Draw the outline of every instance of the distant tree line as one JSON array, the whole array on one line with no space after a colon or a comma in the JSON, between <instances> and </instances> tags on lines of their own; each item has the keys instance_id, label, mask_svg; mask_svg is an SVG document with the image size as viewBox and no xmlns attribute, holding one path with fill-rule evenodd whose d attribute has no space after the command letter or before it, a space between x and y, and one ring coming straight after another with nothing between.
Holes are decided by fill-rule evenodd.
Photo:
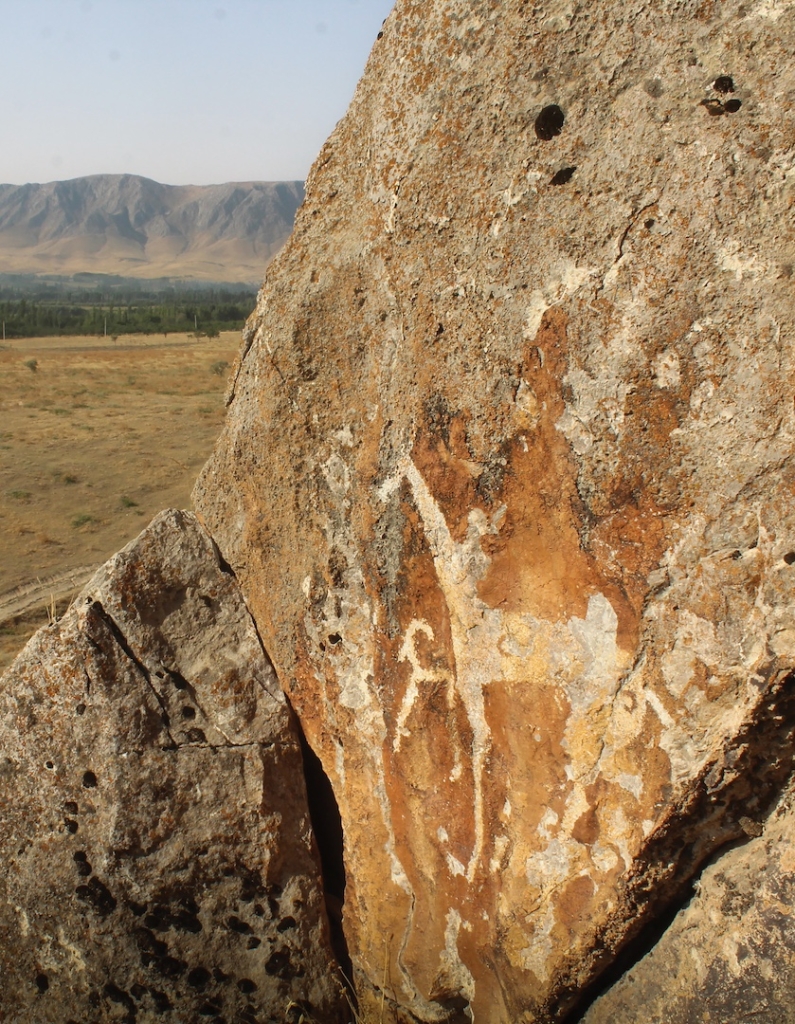
<instances>
[{"instance_id":1,"label":"distant tree line","mask_svg":"<svg viewBox=\"0 0 795 1024\"><path fill-rule=\"evenodd\" d=\"M219 287L167 287L148 290L137 282L127 290L120 287L75 287L73 282L19 285L0 282L0 314L6 338L69 335L99 335L116 336L130 333L161 334L192 332L213 337L221 331L240 330L256 304L255 290L229 290Z\"/></svg>"}]
</instances>

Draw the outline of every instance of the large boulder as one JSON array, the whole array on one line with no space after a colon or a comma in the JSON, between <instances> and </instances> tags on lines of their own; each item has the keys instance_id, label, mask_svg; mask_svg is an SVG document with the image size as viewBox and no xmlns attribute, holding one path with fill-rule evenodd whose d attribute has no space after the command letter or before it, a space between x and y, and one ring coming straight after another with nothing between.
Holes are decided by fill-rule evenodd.
<instances>
[{"instance_id":1,"label":"large boulder","mask_svg":"<svg viewBox=\"0 0 795 1024\"><path fill-rule=\"evenodd\" d=\"M88 1024L95 1021L254 1022L297 1020L303 1011L322 1023L342 1019L339 974L330 946L319 867L310 825L298 733L236 583L193 515L171 511L160 514L140 537L101 568L62 619L39 632L0 681L0 978L0 1019L19 1024Z\"/></svg>"},{"instance_id":2,"label":"large boulder","mask_svg":"<svg viewBox=\"0 0 795 1024\"><path fill-rule=\"evenodd\" d=\"M270 268L236 368L226 428L196 488L196 504L242 588L283 685L332 783L343 819L346 878L344 924L364 1016L491 1022L559 1020L646 920L669 909L707 857L765 816L792 766L795 593L793 277L794 8L782 0L680 0L527 4L521 0L400 0L384 26L352 105L316 161L291 241Z\"/></svg>"}]
</instances>

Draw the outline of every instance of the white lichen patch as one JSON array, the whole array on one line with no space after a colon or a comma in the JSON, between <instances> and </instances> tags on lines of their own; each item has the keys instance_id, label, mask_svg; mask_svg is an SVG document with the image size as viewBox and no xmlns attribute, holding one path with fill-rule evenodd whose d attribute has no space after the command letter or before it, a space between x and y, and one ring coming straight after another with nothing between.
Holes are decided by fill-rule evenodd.
<instances>
[{"instance_id":1,"label":"white lichen patch","mask_svg":"<svg viewBox=\"0 0 795 1024\"><path fill-rule=\"evenodd\" d=\"M662 389L674 389L680 385L681 379L680 359L676 350L669 348L657 356L653 362L653 370L656 386Z\"/></svg>"},{"instance_id":2,"label":"white lichen patch","mask_svg":"<svg viewBox=\"0 0 795 1024\"><path fill-rule=\"evenodd\" d=\"M738 283L747 277L755 278L766 275L768 268L766 262L756 253L744 249L740 243L734 240L728 240L717 252L718 262L721 270L733 274L735 279Z\"/></svg>"},{"instance_id":3,"label":"white lichen patch","mask_svg":"<svg viewBox=\"0 0 795 1024\"><path fill-rule=\"evenodd\" d=\"M534 341L544 314L550 307L559 303L575 293L580 287L594 272L592 268L580 267L570 261L560 261L551 271L544 284L531 292L524 313L523 337L528 341Z\"/></svg>"}]
</instances>

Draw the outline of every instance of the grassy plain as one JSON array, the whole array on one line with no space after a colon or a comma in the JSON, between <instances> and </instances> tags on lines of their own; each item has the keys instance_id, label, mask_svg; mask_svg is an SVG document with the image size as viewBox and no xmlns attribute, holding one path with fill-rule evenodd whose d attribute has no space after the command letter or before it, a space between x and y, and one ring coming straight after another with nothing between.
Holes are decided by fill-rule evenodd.
<instances>
[{"instance_id":1,"label":"grassy plain","mask_svg":"<svg viewBox=\"0 0 795 1024\"><path fill-rule=\"evenodd\" d=\"M47 338L0 342L0 669L7 665L35 628L47 622L46 597L38 607L10 619L7 613L11 591L25 585L47 592L47 580L98 565L140 532L156 512L167 507L189 507L191 487L222 426L224 389L240 340L236 330L214 339L197 339L191 335L145 336Z\"/></svg>"}]
</instances>

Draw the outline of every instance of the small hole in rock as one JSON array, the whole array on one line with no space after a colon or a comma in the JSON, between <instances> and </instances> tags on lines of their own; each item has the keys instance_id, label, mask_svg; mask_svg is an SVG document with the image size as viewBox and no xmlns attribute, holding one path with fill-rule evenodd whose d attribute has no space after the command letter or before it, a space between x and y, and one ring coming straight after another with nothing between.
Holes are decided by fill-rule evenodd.
<instances>
[{"instance_id":1,"label":"small hole in rock","mask_svg":"<svg viewBox=\"0 0 795 1024\"><path fill-rule=\"evenodd\" d=\"M195 709L189 705L182 707L181 712L182 718L190 720L195 719L196 713Z\"/></svg>"},{"instance_id":2,"label":"small hole in rock","mask_svg":"<svg viewBox=\"0 0 795 1024\"><path fill-rule=\"evenodd\" d=\"M787 552L783 557L784 562L788 565L792 565L795 564L795 552Z\"/></svg>"},{"instance_id":3,"label":"small hole in rock","mask_svg":"<svg viewBox=\"0 0 795 1024\"><path fill-rule=\"evenodd\" d=\"M157 1011L164 1014L172 1011L173 1007L169 999L164 993L150 987L149 991Z\"/></svg>"},{"instance_id":4,"label":"small hole in rock","mask_svg":"<svg viewBox=\"0 0 795 1024\"><path fill-rule=\"evenodd\" d=\"M78 814L78 804L74 801L67 801L64 805L65 810L71 814Z\"/></svg>"},{"instance_id":5,"label":"small hole in rock","mask_svg":"<svg viewBox=\"0 0 795 1024\"><path fill-rule=\"evenodd\" d=\"M644 225L647 230L651 230L654 226L656 222L654 218L648 218L644 223Z\"/></svg>"},{"instance_id":6,"label":"small hole in rock","mask_svg":"<svg viewBox=\"0 0 795 1024\"><path fill-rule=\"evenodd\" d=\"M193 743L206 743L206 737L204 731L199 728L193 728L188 730L187 737L188 742Z\"/></svg>"},{"instance_id":7,"label":"small hole in rock","mask_svg":"<svg viewBox=\"0 0 795 1024\"><path fill-rule=\"evenodd\" d=\"M328 636L328 641L333 645L338 645L342 640L341 635L337 633L333 633Z\"/></svg>"},{"instance_id":8,"label":"small hole in rock","mask_svg":"<svg viewBox=\"0 0 795 1024\"><path fill-rule=\"evenodd\" d=\"M227 926L233 931L239 934L250 934L252 930L250 925L234 915L227 919Z\"/></svg>"},{"instance_id":9,"label":"small hole in rock","mask_svg":"<svg viewBox=\"0 0 795 1024\"><path fill-rule=\"evenodd\" d=\"M576 166L562 168L562 169L555 173L550 182L551 185L556 186L563 185L569 182L573 176L576 170Z\"/></svg>"},{"instance_id":10,"label":"small hole in rock","mask_svg":"<svg viewBox=\"0 0 795 1024\"><path fill-rule=\"evenodd\" d=\"M254 911L255 915L262 917L265 912L263 906L258 903L254 905Z\"/></svg>"},{"instance_id":11,"label":"small hole in rock","mask_svg":"<svg viewBox=\"0 0 795 1024\"><path fill-rule=\"evenodd\" d=\"M534 127L537 137L543 141L548 141L561 134L565 118L563 111L557 104L551 104L544 107L536 118Z\"/></svg>"},{"instance_id":12,"label":"small hole in rock","mask_svg":"<svg viewBox=\"0 0 795 1024\"><path fill-rule=\"evenodd\" d=\"M711 116L721 116L726 112L723 104L720 100L714 99L706 99L701 101L701 105L703 105Z\"/></svg>"},{"instance_id":13,"label":"small hole in rock","mask_svg":"<svg viewBox=\"0 0 795 1024\"><path fill-rule=\"evenodd\" d=\"M245 994L250 994L257 990L258 987L255 982L247 978L243 978L238 981L237 986L240 991Z\"/></svg>"},{"instance_id":14,"label":"small hole in rock","mask_svg":"<svg viewBox=\"0 0 795 1024\"><path fill-rule=\"evenodd\" d=\"M93 788L97 786L97 777L94 772L89 770L84 773L82 781L83 788Z\"/></svg>"},{"instance_id":15,"label":"small hole in rock","mask_svg":"<svg viewBox=\"0 0 795 1024\"><path fill-rule=\"evenodd\" d=\"M296 928L297 924L296 919L289 915L279 922L277 929L280 932L284 932Z\"/></svg>"},{"instance_id":16,"label":"small hole in rock","mask_svg":"<svg viewBox=\"0 0 795 1024\"><path fill-rule=\"evenodd\" d=\"M49 760L45 762L45 767L51 771L54 767L54 763Z\"/></svg>"},{"instance_id":17,"label":"small hole in rock","mask_svg":"<svg viewBox=\"0 0 795 1024\"><path fill-rule=\"evenodd\" d=\"M735 88L732 77L728 75L720 75L713 83L713 88L718 92L724 94L733 92Z\"/></svg>"},{"instance_id":18,"label":"small hole in rock","mask_svg":"<svg viewBox=\"0 0 795 1024\"><path fill-rule=\"evenodd\" d=\"M73 820L69 819L65 819L64 824L66 829L69 833L73 834L77 833L79 827L77 822Z\"/></svg>"},{"instance_id":19,"label":"small hole in rock","mask_svg":"<svg viewBox=\"0 0 795 1024\"><path fill-rule=\"evenodd\" d=\"M89 877L92 873L92 868L84 851L78 851L72 855L77 867L78 873L81 877Z\"/></svg>"},{"instance_id":20,"label":"small hole in rock","mask_svg":"<svg viewBox=\"0 0 795 1024\"><path fill-rule=\"evenodd\" d=\"M187 977L187 983L192 987L200 990L205 988L212 978L210 971L203 967L199 967L192 970Z\"/></svg>"},{"instance_id":21,"label":"small hole in rock","mask_svg":"<svg viewBox=\"0 0 795 1024\"><path fill-rule=\"evenodd\" d=\"M290 960L290 952L286 949L281 949L272 953L265 965L265 970L268 975L272 976L276 976L289 981L291 977L295 977L295 973Z\"/></svg>"},{"instance_id":22,"label":"small hole in rock","mask_svg":"<svg viewBox=\"0 0 795 1024\"><path fill-rule=\"evenodd\" d=\"M85 703L79 703L76 707L76 713L81 716L85 713L86 707Z\"/></svg>"},{"instance_id":23,"label":"small hole in rock","mask_svg":"<svg viewBox=\"0 0 795 1024\"><path fill-rule=\"evenodd\" d=\"M738 111L741 108L742 104L740 100L735 98L736 99L730 99L725 102L724 107L725 111L729 113L733 113Z\"/></svg>"},{"instance_id":24,"label":"small hole in rock","mask_svg":"<svg viewBox=\"0 0 795 1024\"><path fill-rule=\"evenodd\" d=\"M220 968L214 968L212 974L215 981L220 983L225 981L228 979L228 975L223 972Z\"/></svg>"},{"instance_id":25,"label":"small hole in rock","mask_svg":"<svg viewBox=\"0 0 795 1024\"><path fill-rule=\"evenodd\" d=\"M35 984L41 994L47 991L49 987L49 982L48 978L46 974L42 973L36 976Z\"/></svg>"},{"instance_id":26,"label":"small hole in rock","mask_svg":"<svg viewBox=\"0 0 795 1024\"><path fill-rule=\"evenodd\" d=\"M247 944L247 948L251 950L258 948L261 944L261 940L256 936L249 938Z\"/></svg>"}]
</instances>

